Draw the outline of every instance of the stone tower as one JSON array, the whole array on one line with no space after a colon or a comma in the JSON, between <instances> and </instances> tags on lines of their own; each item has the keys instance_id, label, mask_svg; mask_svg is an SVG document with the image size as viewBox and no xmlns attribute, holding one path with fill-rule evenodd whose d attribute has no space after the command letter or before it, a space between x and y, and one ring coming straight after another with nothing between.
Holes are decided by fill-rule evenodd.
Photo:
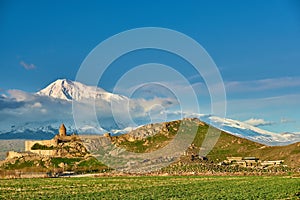
<instances>
[{"instance_id":1,"label":"stone tower","mask_svg":"<svg viewBox=\"0 0 300 200\"><path fill-rule=\"evenodd\" d=\"M64 125L65 124L61 124L60 128L59 129L59 136L66 136L66 129Z\"/></svg>"}]
</instances>

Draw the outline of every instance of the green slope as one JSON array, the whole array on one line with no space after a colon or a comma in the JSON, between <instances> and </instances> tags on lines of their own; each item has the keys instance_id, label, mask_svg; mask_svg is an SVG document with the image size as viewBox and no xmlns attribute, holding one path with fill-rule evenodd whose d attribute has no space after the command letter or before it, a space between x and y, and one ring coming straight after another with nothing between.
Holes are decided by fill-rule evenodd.
<instances>
[{"instance_id":1,"label":"green slope","mask_svg":"<svg viewBox=\"0 0 300 200\"><path fill-rule=\"evenodd\" d=\"M141 153L154 151L168 144L176 135L176 131L180 128L184 134L189 135L191 129L197 127L197 133L191 146L187 151L191 154L199 154L199 150L204 146L209 145L210 140L204 144L203 143L209 129L210 129L210 134L208 138L212 138L219 137L216 143L207 156L209 160L216 162L222 161L231 156L252 157L257 157L262 160L285 160L285 164L291 167L300 167L300 143L297 143L285 146L268 146L248 140L248 139L238 137L212 127L210 127L197 119L187 119L182 121L180 120L163 123L163 127L167 127L167 130L162 128L155 135L135 140L129 140L130 133L115 137L112 138L113 142L129 151ZM138 132L139 128L135 131ZM141 130L146 127L142 127Z\"/></svg>"}]
</instances>

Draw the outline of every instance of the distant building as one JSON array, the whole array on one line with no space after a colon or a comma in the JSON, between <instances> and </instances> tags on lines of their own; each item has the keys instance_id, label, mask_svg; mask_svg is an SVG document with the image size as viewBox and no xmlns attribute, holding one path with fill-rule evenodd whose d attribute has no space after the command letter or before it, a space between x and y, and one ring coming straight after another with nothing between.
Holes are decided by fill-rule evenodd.
<instances>
[{"instance_id":1,"label":"distant building","mask_svg":"<svg viewBox=\"0 0 300 200\"><path fill-rule=\"evenodd\" d=\"M277 160L275 161L265 161L261 162L261 165L264 166L275 166L282 165L284 162L284 160Z\"/></svg>"},{"instance_id":2,"label":"distant building","mask_svg":"<svg viewBox=\"0 0 300 200\"><path fill-rule=\"evenodd\" d=\"M229 165L238 165L244 167L262 167L262 168L270 166L278 166L283 164L284 160L270 161L260 161L259 158L255 157L227 157L227 160L224 160L223 163Z\"/></svg>"},{"instance_id":3,"label":"distant building","mask_svg":"<svg viewBox=\"0 0 300 200\"><path fill-rule=\"evenodd\" d=\"M66 133L66 128L64 124L61 124L60 128L59 129L59 135L60 137L64 137L68 135Z\"/></svg>"},{"instance_id":4,"label":"distant building","mask_svg":"<svg viewBox=\"0 0 300 200\"><path fill-rule=\"evenodd\" d=\"M67 135L67 133L66 128L64 124L61 124L58 134L53 137L52 139L48 140L26 140L25 143L25 152L15 152L11 151L7 153L7 159L9 159L15 157L19 157L26 154L31 153L47 156L57 156L57 151L56 147L61 143L69 142L73 140L78 140L78 136L74 135Z\"/></svg>"},{"instance_id":5,"label":"distant building","mask_svg":"<svg viewBox=\"0 0 300 200\"><path fill-rule=\"evenodd\" d=\"M230 163L240 161L242 161L243 157L227 157L228 162Z\"/></svg>"},{"instance_id":6,"label":"distant building","mask_svg":"<svg viewBox=\"0 0 300 200\"><path fill-rule=\"evenodd\" d=\"M250 161L257 161L260 159L256 157L244 157L243 160Z\"/></svg>"}]
</instances>

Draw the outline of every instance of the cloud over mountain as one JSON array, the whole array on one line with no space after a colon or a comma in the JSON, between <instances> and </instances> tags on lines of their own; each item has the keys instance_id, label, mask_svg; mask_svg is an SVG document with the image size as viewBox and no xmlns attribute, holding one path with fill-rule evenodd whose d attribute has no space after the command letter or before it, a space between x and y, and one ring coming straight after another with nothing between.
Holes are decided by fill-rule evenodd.
<instances>
[{"instance_id":1,"label":"cloud over mountain","mask_svg":"<svg viewBox=\"0 0 300 200\"><path fill-rule=\"evenodd\" d=\"M64 79L59 79L40 91L34 94L18 90L11 90L7 91L7 95L0 96L0 121L1 132L9 131L12 126L25 126L34 122L38 127L38 122L43 123L47 121L58 121L67 123L75 129L74 124L74 109L75 107L81 121L77 122L77 129L82 130L86 130L86 126L98 127L99 130L108 131L111 129L121 129L135 125L140 125L141 121L145 121L151 124L151 117L149 113L160 116L161 109L165 110L177 104L176 100L168 98L138 99L130 99L125 96L110 93L100 88L91 86L87 86L81 83ZM123 118L125 112L128 112L130 118ZM160 109L153 109L158 105L164 106ZM96 120L94 120L93 116L96 116Z\"/></svg>"},{"instance_id":2,"label":"cloud over mountain","mask_svg":"<svg viewBox=\"0 0 300 200\"><path fill-rule=\"evenodd\" d=\"M249 118L251 119L249 119L245 121L244 122L250 125L255 126L263 126L270 125L274 124L274 122L266 121L263 119Z\"/></svg>"},{"instance_id":3,"label":"cloud over mountain","mask_svg":"<svg viewBox=\"0 0 300 200\"><path fill-rule=\"evenodd\" d=\"M299 135L295 133L286 135L269 132L256 127L273 124L260 118L251 118L243 123L238 121L222 118L216 116L200 114L184 110L178 110L179 103L176 99L169 97L163 97L131 98L121 95L110 93L100 88L85 85L77 82L64 79L60 79L52 83L44 89L34 94L18 90L10 90L5 94L0 95L0 138L20 138L33 139L50 138L55 134L60 123L65 123L69 132L75 131L79 133L95 133L100 134L109 131L116 133L122 133L137 126L156 122L168 121L185 117L196 117L205 122L235 135L236 135L267 144L286 144L300 140Z\"/></svg>"}]
</instances>

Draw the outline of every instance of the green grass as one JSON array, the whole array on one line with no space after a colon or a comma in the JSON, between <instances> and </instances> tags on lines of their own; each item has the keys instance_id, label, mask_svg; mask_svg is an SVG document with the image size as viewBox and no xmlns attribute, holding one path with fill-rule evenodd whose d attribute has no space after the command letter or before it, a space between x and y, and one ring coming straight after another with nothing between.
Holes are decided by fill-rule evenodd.
<instances>
[{"instance_id":1,"label":"green grass","mask_svg":"<svg viewBox=\"0 0 300 200\"><path fill-rule=\"evenodd\" d=\"M51 158L51 162L54 166L55 167L59 167L57 166L61 163L64 163L70 165L75 165L73 164L82 160L82 158L69 158L57 157L53 157L55 158Z\"/></svg>"},{"instance_id":2,"label":"green grass","mask_svg":"<svg viewBox=\"0 0 300 200\"><path fill-rule=\"evenodd\" d=\"M162 130L158 131L155 135L139 140L131 141L126 140L126 135L116 136L118 137L113 137L113 141L115 141L119 147L125 148L127 151L139 153L151 152L161 148L165 146L175 137L180 126L181 125L184 133L184 134L189 132L188 131L191 127L189 126L194 126L194 122L187 122L185 121L181 124L180 121L174 121L170 122L167 122L167 132L162 131ZM121 138L124 139L120 142L116 142Z\"/></svg>"},{"instance_id":3,"label":"green grass","mask_svg":"<svg viewBox=\"0 0 300 200\"><path fill-rule=\"evenodd\" d=\"M155 150L156 149L158 149L164 146L165 146L165 142L167 142L170 140L171 136L170 137L160 134L158 134L151 137L146 138L143 140L129 141L125 141L119 144L120 147L124 147L125 149L129 151L138 153L142 153ZM144 145L147 141L148 145Z\"/></svg>"},{"instance_id":4,"label":"green grass","mask_svg":"<svg viewBox=\"0 0 300 200\"><path fill-rule=\"evenodd\" d=\"M13 170L26 168L33 167L34 165L34 161L27 161L21 162L18 160L13 164L9 163L3 168L6 170Z\"/></svg>"},{"instance_id":5,"label":"green grass","mask_svg":"<svg viewBox=\"0 0 300 200\"><path fill-rule=\"evenodd\" d=\"M213 177L186 176L160 177L155 176L151 177L143 176L145 177L112 177L90 178L66 178L44 179L20 179L0 180L0 199L298 199L300 194L300 178L282 177L254 177L233 177L229 176Z\"/></svg>"},{"instance_id":6,"label":"green grass","mask_svg":"<svg viewBox=\"0 0 300 200\"><path fill-rule=\"evenodd\" d=\"M90 158L86 160L81 161L78 165L77 170L76 168L75 172L80 173L87 173L102 172L106 172L112 170L95 158L93 157Z\"/></svg>"},{"instance_id":7,"label":"green grass","mask_svg":"<svg viewBox=\"0 0 300 200\"><path fill-rule=\"evenodd\" d=\"M112 171L108 167L95 158L94 157L86 158L86 159L81 157L77 158L52 157L54 158L50 158L50 164L46 165L46 161L43 161L39 159L29 160L25 160L21 158L16 160L14 163L6 163L0 170L0 176L5 176L5 174L17 174L20 172L28 173L26 172L48 172L58 170L74 171L76 173L94 173ZM64 163L65 166L63 168L59 167L60 163Z\"/></svg>"}]
</instances>

